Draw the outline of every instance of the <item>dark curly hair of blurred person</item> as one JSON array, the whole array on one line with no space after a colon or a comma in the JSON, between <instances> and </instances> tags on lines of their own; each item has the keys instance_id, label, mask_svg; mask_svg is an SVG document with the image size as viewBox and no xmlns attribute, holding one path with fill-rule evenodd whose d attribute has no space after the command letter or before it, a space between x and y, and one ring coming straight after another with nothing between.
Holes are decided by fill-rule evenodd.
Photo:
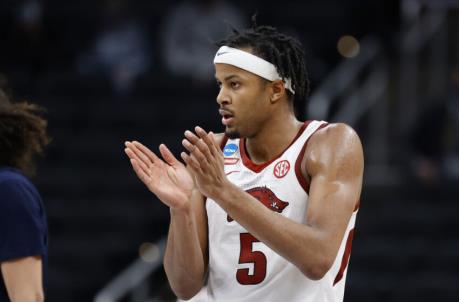
<instances>
[{"instance_id":1,"label":"dark curly hair of blurred person","mask_svg":"<svg viewBox=\"0 0 459 302\"><path fill-rule=\"evenodd\" d=\"M49 144L51 140L47 133L47 122L44 118L40 116L45 110L37 105L26 102L12 102L5 92L0 89L0 166L9 166L20 170L28 176L34 176L36 167L34 159L36 155L43 155L43 150L45 146Z\"/></svg>"}]
</instances>

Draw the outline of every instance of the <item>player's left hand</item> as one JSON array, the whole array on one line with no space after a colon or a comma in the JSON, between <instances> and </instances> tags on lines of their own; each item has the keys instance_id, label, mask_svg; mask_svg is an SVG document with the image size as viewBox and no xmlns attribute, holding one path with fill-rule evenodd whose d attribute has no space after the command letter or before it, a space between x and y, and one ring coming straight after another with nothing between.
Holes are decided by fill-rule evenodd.
<instances>
[{"instance_id":1,"label":"player's left hand","mask_svg":"<svg viewBox=\"0 0 459 302\"><path fill-rule=\"evenodd\" d=\"M221 193L223 188L228 182L227 178L224 171L224 161L222 152L217 144L213 133L211 132L207 133L205 130L198 126L194 128L196 133L187 130L185 133L185 138L182 142L183 145L189 153L182 152L181 156L191 171L195 179L196 185L201 193L207 197L214 199Z\"/></svg>"}]
</instances>

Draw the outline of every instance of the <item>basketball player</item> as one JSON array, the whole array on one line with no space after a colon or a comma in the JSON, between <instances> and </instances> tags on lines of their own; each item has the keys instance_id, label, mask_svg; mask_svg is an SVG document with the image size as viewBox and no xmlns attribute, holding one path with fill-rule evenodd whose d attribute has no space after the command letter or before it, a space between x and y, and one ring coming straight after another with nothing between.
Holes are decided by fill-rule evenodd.
<instances>
[{"instance_id":1,"label":"basketball player","mask_svg":"<svg viewBox=\"0 0 459 302\"><path fill-rule=\"evenodd\" d=\"M38 115L39 108L33 105L25 103L11 103L4 93L0 89L0 269L0 302L13 301L36 302L44 300L44 285L47 281L47 238L48 234L45 213L40 195L33 184L29 180L26 175L32 175L34 170L33 157L42 152L43 148L49 141L46 131L46 121Z\"/></svg>"},{"instance_id":2,"label":"basketball player","mask_svg":"<svg viewBox=\"0 0 459 302\"><path fill-rule=\"evenodd\" d=\"M354 227L362 185L363 165L363 150L357 134L346 124L330 124L320 121L299 122L294 113L294 104L305 97L309 87L302 48L297 40L278 32L274 27L256 26L241 32L236 31L227 39L219 43L220 48L214 58L216 80L220 88L217 100L225 134L214 134L199 127L184 133L183 145L188 152L180 154L186 167L174 157L165 145L160 145L161 159L139 142L126 142L126 152L137 175L152 192L170 208L171 219L164 264L170 285L177 296L183 299L190 299L207 283L207 298L211 301L286 301L293 302L342 301Z\"/></svg>"}]
</instances>

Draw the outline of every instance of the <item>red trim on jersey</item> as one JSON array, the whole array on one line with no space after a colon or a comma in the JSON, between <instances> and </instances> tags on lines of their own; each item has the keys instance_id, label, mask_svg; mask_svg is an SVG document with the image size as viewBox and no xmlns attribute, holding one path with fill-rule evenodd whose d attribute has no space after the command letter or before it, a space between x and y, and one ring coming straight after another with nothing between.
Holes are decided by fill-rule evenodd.
<instances>
[{"instance_id":1,"label":"red trim on jersey","mask_svg":"<svg viewBox=\"0 0 459 302\"><path fill-rule=\"evenodd\" d=\"M345 251L344 252L340 268L336 276L334 281L333 286L335 285L343 278L344 272L347 266L349 261L352 244L353 239L354 229L351 229L348 236L346 243Z\"/></svg>"},{"instance_id":2,"label":"red trim on jersey","mask_svg":"<svg viewBox=\"0 0 459 302\"><path fill-rule=\"evenodd\" d=\"M357 212L359 210L360 204L360 199L359 199L355 207L353 212Z\"/></svg>"},{"instance_id":3,"label":"red trim on jersey","mask_svg":"<svg viewBox=\"0 0 459 302\"><path fill-rule=\"evenodd\" d=\"M221 152L222 151L223 151L226 144L228 140L228 135L227 137L225 133L224 136L220 145Z\"/></svg>"},{"instance_id":4,"label":"red trim on jersey","mask_svg":"<svg viewBox=\"0 0 459 302\"><path fill-rule=\"evenodd\" d=\"M305 192L309 194L309 188L310 184L308 180L306 179L301 170L301 164L303 160L305 151L309 140L312 136L315 133L321 129L329 125L328 123L324 123L313 133L310 136L306 141L303 146L295 163L295 173L299 182L299 184L304 188Z\"/></svg>"},{"instance_id":5,"label":"red trim on jersey","mask_svg":"<svg viewBox=\"0 0 459 302\"><path fill-rule=\"evenodd\" d=\"M224 157L224 165L235 165L239 162L239 158L232 158Z\"/></svg>"},{"instance_id":6,"label":"red trim on jersey","mask_svg":"<svg viewBox=\"0 0 459 302\"><path fill-rule=\"evenodd\" d=\"M241 171L238 170L233 170L235 171L231 171L224 174L227 176L233 173L237 173Z\"/></svg>"},{"instance_id":7,"label":"red trim on jersey","mask_svg":"<svg viewBox=\"0 0 459 302\"><path fill-rule=\"evenodd\" d=\"M303 124L295 137L288 147L287 147L278 155L272 159L264 163L260 164L253 163L249 155L246 150L245 145L246 143L245 138L240 139L239 147L242 160L243 163L245 167L256 173L260 172L270 164L276 160L283 155L283 154L300 136L304 131L311 121L307 121L303 123Z\"/></svg>"}]
</instances>

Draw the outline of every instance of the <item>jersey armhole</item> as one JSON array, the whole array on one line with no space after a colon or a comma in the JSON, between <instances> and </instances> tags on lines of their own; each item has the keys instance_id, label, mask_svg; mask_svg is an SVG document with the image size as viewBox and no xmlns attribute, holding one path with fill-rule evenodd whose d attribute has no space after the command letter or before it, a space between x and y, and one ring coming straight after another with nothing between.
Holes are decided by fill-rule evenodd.
<instances>
[{"instance_id":1,"label":"jersey armhole","mask_svg":"<svg viewBox=\"0 0 459 302\"><path fill-rule=\"evenodd\" d=\"M307 145L310 139L315 133L321 129L322 129L329 125L329 123L324 123L317 128L307 139L304 144L301 150L295 163L295 173L300 185L304 189L307 194L309 194L309 190L310 184L309 180L304 176L301 170L301 164L304 158L305 151L307 147Z\"/></svg>"}]
</instances>

